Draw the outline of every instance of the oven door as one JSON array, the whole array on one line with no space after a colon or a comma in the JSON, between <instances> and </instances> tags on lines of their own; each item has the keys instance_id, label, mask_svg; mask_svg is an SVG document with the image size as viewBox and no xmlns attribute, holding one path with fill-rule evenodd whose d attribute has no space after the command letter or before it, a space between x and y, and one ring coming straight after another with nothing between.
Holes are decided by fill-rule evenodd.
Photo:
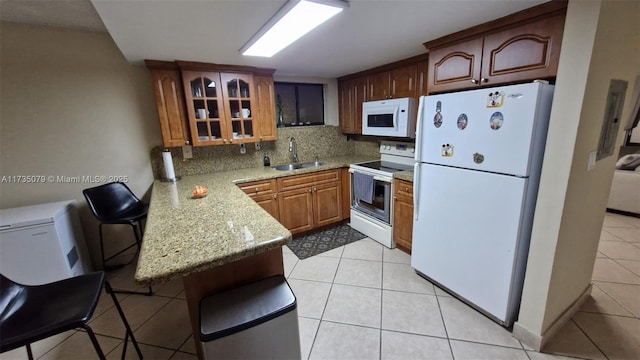
<instances>
[{"instance_id":1,"label":"oven door","mask_svg":"<svg viewBox=\"0 0 640 360\"><path fill-rule=\"evenodd\" d=\"M351 208L354 210L375 218L387 224L391 224L390 220L391 214L391 206L392 182L391 178L382 177L378 175L374 175L374 194L372 203L368 203L354 196L353 181L353 172L360 172L359 170L350 169L351 182ZM365 172L361 172L365 174L372 175Z\"/></svg>"}]
</instances>

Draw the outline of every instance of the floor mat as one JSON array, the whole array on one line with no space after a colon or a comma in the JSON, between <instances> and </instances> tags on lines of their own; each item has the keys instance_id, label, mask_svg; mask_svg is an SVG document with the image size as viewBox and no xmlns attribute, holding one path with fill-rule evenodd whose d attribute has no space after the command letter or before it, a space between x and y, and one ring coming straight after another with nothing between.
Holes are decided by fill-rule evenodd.
<instances>
[{"instance_id":1,"label":"floor mat","mask_svg":"<svg viewBox=\"0 0 640 360\"><path fill-rule=\"evenodd\" d=\"M292 252L300 259L304 259L333 249L352 242L365 238L365 235L353 229L347 224L343 224L316 232L303 235L296 235L287 245Z\"/></svg>"}]
</instances>

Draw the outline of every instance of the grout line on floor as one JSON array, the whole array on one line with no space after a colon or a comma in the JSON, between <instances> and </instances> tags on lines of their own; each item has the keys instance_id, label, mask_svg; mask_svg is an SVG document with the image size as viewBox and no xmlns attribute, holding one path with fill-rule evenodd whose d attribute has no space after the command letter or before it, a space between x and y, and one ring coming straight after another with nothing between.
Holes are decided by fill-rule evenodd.
<instances>
[{"instance_id":1,"label":"grout line on floor","mask_svg":"<svg viewBox=\"0 0 640 360\"><path fill-rule=\"evenodd\" d=\"M605 358L605 359L609 359L609 358L605 353L591 337L587 334L585 330L581 328L577 322L575 321L573 317L569 320L569 321L573 322L575 325L583 334L598 350Z\"/></svg>"}]
</instances>

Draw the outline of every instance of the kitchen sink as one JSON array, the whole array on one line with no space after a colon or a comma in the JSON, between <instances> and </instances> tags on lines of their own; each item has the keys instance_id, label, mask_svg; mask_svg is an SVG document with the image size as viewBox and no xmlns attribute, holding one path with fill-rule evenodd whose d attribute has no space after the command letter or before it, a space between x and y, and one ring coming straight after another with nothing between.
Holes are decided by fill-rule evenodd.
<instances>
[{"instance_id":1,"label":"kitchen sink","mask_svg":"<svg viewBox=\"0 0 640 360\"><path fill-rule=\"evenodd\" d=\"M273 167L275 170L284 171L288 171L302 168L303 166L304 165L299 163L295 163L293 164L288 164L280 165Z\"/></svg>"},{"instance_id":2,"label":"kitchen sink","mask_svg":"<svg viewBox=\"0 0 640 360\"><path fill-rule=\"evenodd\" d=\"M314 162L298 163L286 164L272 167L276 170L283 171L289 171L302 168L308 168L321 166L326 164L325 162L315 161Z\"/></svg>"},{"instance_id":3,"label":"kitchen sink","mask_svg":"<svg viewBox=\"0 0 640 360\"><path fill-rule=\"evenodd\" d=\"M302 168L306 168L315 167L321 166L327 164L324 162L317 161L313 162L309 162L305 163L302 164Z\"/></svg>"}]
</instances>

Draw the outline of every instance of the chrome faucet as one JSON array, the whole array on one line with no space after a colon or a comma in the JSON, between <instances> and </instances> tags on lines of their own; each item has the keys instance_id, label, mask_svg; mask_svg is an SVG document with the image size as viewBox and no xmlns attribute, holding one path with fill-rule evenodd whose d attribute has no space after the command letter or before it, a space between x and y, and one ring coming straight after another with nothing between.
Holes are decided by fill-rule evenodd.
<instances>
[{"instance_id":1,"label":"chrome faucet","mask_svg":"<svg viewBox=\"0 0 640 360\"><path fill-rule=\"evenodd\" d=\"M293 162L297 163L299 161L298 157L297 148L297 143L294 137L291 137L289 140L289 152L292 152Z\"/></svg>"}]
</instances>

